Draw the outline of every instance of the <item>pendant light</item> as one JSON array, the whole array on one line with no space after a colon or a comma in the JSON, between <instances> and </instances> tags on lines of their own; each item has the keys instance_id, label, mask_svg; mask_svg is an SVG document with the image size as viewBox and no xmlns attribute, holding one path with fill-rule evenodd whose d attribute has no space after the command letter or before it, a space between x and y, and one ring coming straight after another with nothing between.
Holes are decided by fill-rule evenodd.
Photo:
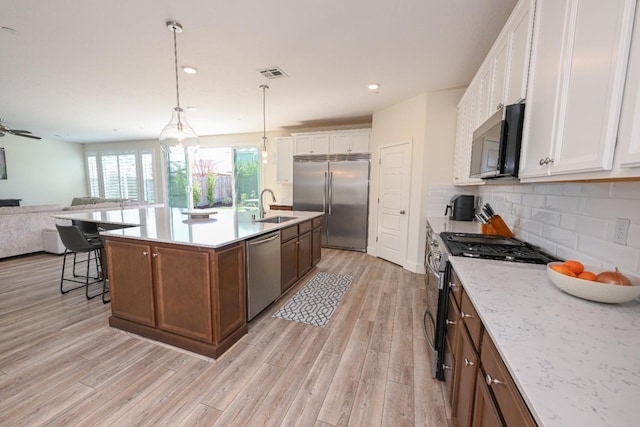
<instances>
[{"instance_id":1,"label":"pendant light","mask_svg":"<svg viewBox=\"0 0 640 427\"><path fill-rule=\"evenodd\" d=\"M263 92L263 135L261 139L261 150L262 162L266 165L268 161L268 157L269 145L268 140L266 136L266 110L265 105L266 91L270 87L267 85L260 85L259 87Z\"/></svg>"},{"instance_id":2,"label":"pendant light","mask_svg":"<svg viewBox=\"0 0 640 427\"><path fill-rule=\"evenodd\" d=\"M166 25L168 30L173 32L174 48L174 59L176 82L176 106L173 110L172 116L170 122L165 126L160 135L159 139L162 149L166 151L174 149L196 148L199 144L199 139L195 132L188 123L186 119L184 110L180 107L179 96L178 70L177 47L176 34L184 31L181 25L174 21L166 21Z\"/></svg>"}]
</instances>

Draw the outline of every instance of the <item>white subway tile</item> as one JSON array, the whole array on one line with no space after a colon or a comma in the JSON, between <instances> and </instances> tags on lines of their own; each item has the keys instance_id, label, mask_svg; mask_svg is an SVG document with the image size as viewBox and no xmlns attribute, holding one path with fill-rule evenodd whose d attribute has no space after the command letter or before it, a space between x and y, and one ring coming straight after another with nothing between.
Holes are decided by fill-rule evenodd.
<instances>
[{"instance_id":1,"label":"white subway tile","mask_svg":"<svg viewBox=\"0 0 640 427\"><path fill-rule=\"evenodd\" d=\"M522 197L522 203L523 205L537 208L541 208L545 206L545 201L546 197L543 195L536 195L524 194Z\"/></svg>"},{"instance_id":2,"label":"white subway tile","mask_svg":"<svg viewBox=\"0 0 640 427\"><path fill-rule=\"evenodd\" d=\"M640 249L640 226L632 224L631 223L629 230L629 232L627 240L627 246L635 248Z\"/></svg>"},{"instance_id":3,"label":"white subway tile","mask_svg":"<svg viewBox=\"0 0 640 427\"><path fill-rule=\"evenodd\" d=\"M559 212L551 211L543 209L537 209L533 208L531 218L536 221L546 224L555 225L559 225L560 223L561 213Z\"/></svg>"},{"instance_id":4,"label":"white subway tile","mask_svg":"<svg viewBox=\"0 0 640 427\"><path fill-rule=\"evenodd\" d=\"M545 202L545 208L547 209L556 210L564 212L578 213L582 211L583 199L579 197L548 195Z\"/></svg>"},{"instance_id":5,"label":"white subway tile","mask_svg":"<svg viewBox=\"0 0 640 427\"><path fill-rule=\"evenodd\" d=\"M578 250L594 257L602 259L603 264L608 263L630 271L637 271L640 255L640 251L637 249L594 238L587 236L581 235L578 244Z\"/></svg>"},{"instance_id":6,"label":"white subway tile","mask_svg":"<svg viewBox=\"0 0 640 427\"><path fill-rule=\"evenodd\" d=\"M567 230L557 227L546 225L542 227L542 237L547 240L554 242L556 244L572 249L576 249L578 245L578 234L573 231Z\"/></svg>"},{"instance_id":7,"label":"white subway tile","mask_svg":"<svg viewBox=\"0 0 640 427\"><path fill-rule=\"evenodd\" d=\"M640 199L640 182L617 182L613 183L612 196L618 198L636 199Z\"/></svg>"}]
</instances>

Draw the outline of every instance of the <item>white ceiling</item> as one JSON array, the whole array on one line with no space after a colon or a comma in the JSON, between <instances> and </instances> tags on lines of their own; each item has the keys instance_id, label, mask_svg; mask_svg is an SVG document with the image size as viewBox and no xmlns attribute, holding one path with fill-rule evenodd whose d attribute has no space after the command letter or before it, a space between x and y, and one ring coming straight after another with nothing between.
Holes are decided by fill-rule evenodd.
<instances>
[{"instance_id":1,"label":"white ceiling","mask_svg":"<svg viewBox=\"0 0 640 427\"><path fill-rule=\"evenodd\" d=\"M181 107L198 106L198 111L187 111L188 120L199 136L262 131L262 93L258 85L269 84L266 96L266 125L268 130L368 122L372 113L427 91L467 86L517 0L233 0L0 0L0 27L9 27L17 31L0 30L0 116L12 129L25 129L45 138L77 142L155 139L169 119L176 102L172 33L164 26L167 19L177 20L185 29L178 37L178 64L198 67L198 75L179 74ZM266 80L256 69L279 65L288 75L287 79ZM370 93L365 86L372 81L382 84L378 94Z\"/></svg>"}]
</instances>

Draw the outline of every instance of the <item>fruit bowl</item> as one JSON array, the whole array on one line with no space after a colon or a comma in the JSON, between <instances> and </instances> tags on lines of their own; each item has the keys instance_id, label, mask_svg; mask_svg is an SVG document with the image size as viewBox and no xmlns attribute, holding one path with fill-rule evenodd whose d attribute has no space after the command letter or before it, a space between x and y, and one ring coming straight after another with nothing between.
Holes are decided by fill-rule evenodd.
<instances>
[{"instance_id":1,"label":"fruit bowl","mask_svg":"<svg viewBox=\"0 0 640 427\"><path fill-rule=\"evenodd\" d=\"M571 277L558 272L552 269L551 266L564 264L561 262L552 262L547 265L547 273L553 284L565 292L577 297L592 301L606 303L621 303L630 301L640 296L640 278L624 274L631 280L632 286L626 286L603 283ZM589 266L584 266L585 271L591 271L596 275L608 269Z\"/></svg>"}]
</instances>

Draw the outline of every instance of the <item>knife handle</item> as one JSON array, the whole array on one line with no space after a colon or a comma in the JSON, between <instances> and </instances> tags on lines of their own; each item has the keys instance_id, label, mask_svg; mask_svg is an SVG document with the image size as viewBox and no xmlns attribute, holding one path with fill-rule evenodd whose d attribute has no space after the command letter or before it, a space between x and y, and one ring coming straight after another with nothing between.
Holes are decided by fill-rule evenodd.
<instances>
[{"instance_id":1,"label":"knife handle","mask_svg":"<svg viewBox=\"0 0 640 427\"><path fill-rule=\"evenodd\" d=\"M491 226L496 230L496 234L506 237L510 238L515 237L513 233L507 225L502 219L499 215L494 215L493 217L489 218L489 222Z\"/></svg>"}]
</instances>

